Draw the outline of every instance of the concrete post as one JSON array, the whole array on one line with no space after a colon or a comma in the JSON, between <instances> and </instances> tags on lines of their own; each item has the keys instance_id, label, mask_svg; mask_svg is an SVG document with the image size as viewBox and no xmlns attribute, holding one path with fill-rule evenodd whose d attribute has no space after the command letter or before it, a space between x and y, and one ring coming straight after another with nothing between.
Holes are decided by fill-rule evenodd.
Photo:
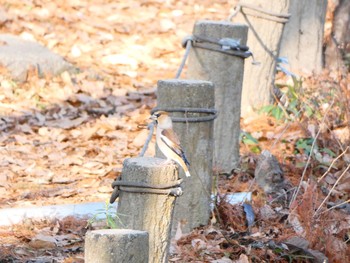
<instances>
[{"instance_id":1,"label":"concrete post","mask_svg":"<svg viewBox=\"0 0 350 263\"><path fill-rule=\"evenodd\" d=\"M88 231L85 237L85 263L117 263L121 262L136 263L147 263L149 255L148 234L147 232L127 229L105 229L101 230Z\"/></svg>"},{"instance_id":2,"label":"concrete post","mask_svg":"<svg viewBox=\"0 0 350 263\"><path fill-rule=\"evenodd\" d=\"M191 79L197 79L211 81L215 87L215 106L219 113L218 117L215 121L214 126L214 167L221 173L230 173L232 169L236 168L239 161L239 146L240 124L241 98L244 68L244 59L240 57L225 54L210 50L193 47L190 52L189 57L187 74L186 78ZM218 40L225 38L231 38L239 40L241 45L246 45L247 37L247 26L242 24L234 24L229 22L219 21L199 21L194 24L193 35L205 38L210 38Z\"/></svg>"},{"instance_id":3,"label":"concrete post","mask_svg":"<svg viewBox=\"0 0 350 263\"><path fill-rule=\"evenodd\" d=\"M176 196L164 194L144 193L140 193L136 190L132 192L127 191L121 188L120 193L117 214L126 228L148 231L149 235L149 263L163 263L167 262L168 253L170 241L170 236L173 210L175 203ZM153 185L163 185L176 182L178 179L178 173L175 164L164 164L164 160L158 158L144 157L130 158L124 161L122 173L122 181ZM122 262L129 262L127 261L119 261Z\"/></svg>"},{"instance_id":4,"label":"concrete post","mask_svg":"<svg viewBox=\"0 0 350 263\"><path fill-rule=\"evenodd\" d=\"M178 222L182 222L182 232L190 232L195 227L207 224L210 216L210 197L212 181L213 132L214 120L203 122L190 122L186 123L182 122L174 123L174 129L178 136L182 146L190 163L190 169L191 177L185 177L184 173L181 168L179 170L180 178L184 178L182 185L184 194L176 200L175 212L174 216L173 231L178 226ZM175 79L177 80L163 80L158 82L157 97L157 108L195 108L214 109L214 87L212 83L207 81L183 80ZM188 117L206 116L208 114L198 113L187 113ZM170 113L172 117L185 117L185 113ZM157 156L163 156L160 151L157 151Z\"/></svg>"}]
</instances>

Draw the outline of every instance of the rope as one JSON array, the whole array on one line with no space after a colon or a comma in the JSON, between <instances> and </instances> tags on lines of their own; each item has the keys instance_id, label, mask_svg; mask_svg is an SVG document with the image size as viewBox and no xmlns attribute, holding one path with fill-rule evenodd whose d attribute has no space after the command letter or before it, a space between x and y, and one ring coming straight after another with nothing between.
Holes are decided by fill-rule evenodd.
<instances>
[{"instance_id":1,"label":"rope","mask_svg":"<svg viewBox=\"0 0 350 263\"><path fill-rule=\"evenodd\" d=\"M146 183L140 182L133 182L127 181L117 180L112 183L112 186L113 188L118 186L118 187L122 186L138 188L160 189L168 189L174 187L180 186L183 181L183 179L182 179L177 180L177 181L165 184L157 185L151 185Z\"/></svg>"},{"instance_id":2,"label":"rope","mask_svg":"<svg viewBox=\"0 0 350 263\"><path fill-rule=\"evenodd\" d=\"M206 122L214 120L217 116L218 114L217 110L213 109L193 108L161 108L155 107L151 112L152 115L155 111L160 111L158 110L169 112L184 112L185 114L190 113L204 113L209 114L209 116L191 117L179 118L181 117L172 117L172 121L175 122L189 123L200 122ZM144 145L139 155L139 157L143 157L148 148L148 146L151 140L153 134L155 123L154 121L147 126L150 131L149 132Z\"/></svg>"},{"instance_id":3,"label":"rope","mask_svg":"<svg viewBox=\"0 0 350 263\"><path fill-rule=\"evenodd\" d=\"M182 43L182 47L186 49L182 60L178 70L175 77L177 80L181 74L186 62L191 48L194 47L205 49L225 54L240 57L245 59L252 56L253 60L253 64L257 64L251 51L249 51L249 47L244 45L240 45L240 41L232 38L215 39L196 36L188 36L183 39ZM207 43L215 45L215 47L208 46Z\"/></svg>"},{"instance_id":4,"label":"rope","mask_svg":"<svg viewBox=\"0 0 350 263\"><path fill-rule=\"evenodd\" d=\"M125 192L136 193L145 193L154 194L165 195L169 195L177 197L182 195L183 193L182 189L181 187L177 187L168 189L160 189L134 188L130 187L126 188L124 187L120 187L120 190Z\"/></svg>"},{"instance_id":5,"label":"rope","mask_svg":"<svg viewBox=\"0 0 350 263\"><path fill-rule=\"evenodd\" d=\"M182 122L187 123L192 122L206 122L214 120L216 118L218 114L217 110L213 109L197 108L162 108L156 107L151 111L151 115L152 114L157 111L176 112L182 112L186 114L189 113L204 113L209 114L209 116L191 117L187 117L183 118L179 117L173 117L171 118L173 122Z\"/></svg>"},{"instance_id":6,"label":"rope","mask_svg":"<svg viewBox=\"0 0 350 263\"><path fill-rule=\"evenodd\" d=\"M119 196L121 191L135 193L145 193L152 194L169 195L177 197L183 194L182 189L180 186L183 180L181 179L177 180L177 181L166 184L158 185L153 185L141 182L136 182L122 181L120 177L112 183L113 191L110 200L110 204L114 203Z\"/></svg>"},{"instance_id":7,"label":"rope","mask_svg":"<svg viewBox=\"0 0 350 263\"><path fill-rule=\"evenodd\" d=\"M241 13L257 17L264 19L269 20L280 23L286 23L288 22L291 15L290 13L284 14L278 13L262 8L249 4L239 2L234 11L228 18L229 21L239 13L237 12L243 12ZM248 10L248 13L243 10L243 8L250 10L252 10L257 12L259 13L249 12Z\"/></svg>"},{"instance_id":8,"label":"rope","mask_svg":"<svg viewBox=\"0 0 350 263\"><path fill-rule=\"evenodd\" d=\"M151 123L147 125L147 127L149 130L149 132L144 145L139 155L139 157L143 157L145 153L147 150L149 144L152 138L152 137L154 130L155 123L154 121L152 122Z\"/></svg>"},{"instance_id":9,"label":"rope","mask_svg":"<svg viewBox=\"0 0 350 263\"><path fill-rule=\"evenodd\" d=\"M232 49L233 50L248 51L249 49L249 47L244 45L240 45L240 40L238 40L231 38L223 38L218 40L213 38L206 37L200 36L194 36L193 39L196 42L206 42L217 45L221 46L223 50L228 50Z\"/></svg>"},{"instance_id":10,"label":"rope","mask_svg":"<svg viewBox=\"0 0 350 263\"><path fill-rule=\"evenodd\" d=\"M192 36L188 36L183 39L182 44L183 47L186 48L185 53L182 60L178 70L175 77L177 79L179 78L185 65L187 59L191 48L192 46L193 37Z\"/></svg>"},{"instance_id":11,"label":"rope","mask_svg":"<svg viewBox=\"0 0 350 263\"><path fill-rule=\"evenodd\" d=\"M249 51L249 47L248 47L244 45L240 45L240 41L232 38L227 38L217 39L200 36L193 36L193 41L192 45L199 48L206 49L213 51L218 52L225 54L239 57L244 58L244 59L249 57L252 56L252 52ZM213 45L207 45L209 44L207 43L211 44Z\"/></svg>"}]
</instances>

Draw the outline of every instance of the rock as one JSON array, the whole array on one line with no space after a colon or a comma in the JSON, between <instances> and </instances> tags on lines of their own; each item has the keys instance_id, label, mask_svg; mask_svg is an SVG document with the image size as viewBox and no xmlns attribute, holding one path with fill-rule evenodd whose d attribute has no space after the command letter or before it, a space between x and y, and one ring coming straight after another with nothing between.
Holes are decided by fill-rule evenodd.
<instances>
[{"instance_id":1,"label":"rock","mask_svg":"<svg viewBox=\"0 0 350 263\"><path fill-rule=\"evenodd\" d=\"M260 208L260 211L261 219L266 221L271 220L276 218L277 216L276 212L268 205L264 205L264 206Z\"/></svg>"},{"instance_id":2,"label":"rock","mask_svg":"<svg viewBox=\"0 0 350 263\"><path fill-rule=\"evenodd\" d=\"M312 262L319 263L321 263L328 262L328 258L322 253L320 251L309 249L309 243L306 239L296 236L290 238L283 242L287 246L290 251L294 251L294 253L298 252L299 254L304 255L303 254L307 256L312 257Z\"/></svg>"},{"instance_id":3,"label":"rock","mask_svg":"<svg viewBox=\"0 0 350 263\"><path fill-rule=\"evenodd\" d=\"M265 149L259 157L256 168L254 173L257 184L267 193L279 192L280 188L284 183L284 179L283 172L275 156Z\"/></svg>"},{"instance_id":4,"label":"rock","mask_svg":"<svg viewBox=\"0 0 350 263\"><path fill-rule=\"evenodd\" d=\"M32 68L36 69L41 77L46 74L51 75L56 75L66 71L75 71L74 67L60 56L54 53L45 47L35 42L24 40L20 37L8 34L0 34L0 64L9 70L13 79L22 82L26 80L28 71Z\"/></svg>"}]
</instances>

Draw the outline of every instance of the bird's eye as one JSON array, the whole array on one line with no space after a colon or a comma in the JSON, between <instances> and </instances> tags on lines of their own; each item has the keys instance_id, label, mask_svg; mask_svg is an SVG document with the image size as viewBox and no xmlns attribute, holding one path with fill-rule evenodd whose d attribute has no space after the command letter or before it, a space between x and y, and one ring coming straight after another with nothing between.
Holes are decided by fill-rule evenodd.
<instances>
[{"instance_id":1,"label":"bird's eye","mask_svg":"<svg viewBox=\"0 0 350 263\"><path fill-rule=\"evenodd\" d=\"M159 113L155 113L156 118L157 117L161 116L161 114Z\"/></svg>"}]
</instances>

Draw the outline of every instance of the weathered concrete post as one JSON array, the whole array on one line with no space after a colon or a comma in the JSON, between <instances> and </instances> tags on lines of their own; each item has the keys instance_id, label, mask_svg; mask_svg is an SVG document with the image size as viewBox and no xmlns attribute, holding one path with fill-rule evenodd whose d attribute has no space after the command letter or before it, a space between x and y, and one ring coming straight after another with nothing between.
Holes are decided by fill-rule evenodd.
<instances>
[{"instance_id":1,"label":"weathered concrete post","mask_svg":"<svg viewBox=\"0 0 350 263\"><path fill-rule=\"evenodd\" d=\"M295 74L306 73L304 74L320 73L323 67L323 63L322 59L323 53L323 42L325 18L327 7L327 0L291 0L289 12L291 16L283 31L279 57L287 57L289 64L284 66Z\"/></svg>"},{"instance_id":2,"label":"weathered concrete post","mask_svg":"<svg viewBox=\"0 0 350 263\"><path fill-rule=\"evenodd\" d=\"M140 231L127 229L105 229L101 230L88 231L85 238L85 263L117 263L121 262L136 263L148 263L149 254L148 233L144 231Z\"/></svg>"},{"instance_id":3,"label":"weathered concrete post","mask_svg":"<svg viewBox=\"0 0 350 263\"><path fill-rule=\"evenodd\" d=\"M191 79L197 79L211 81L215 87L215 106L219 113L214 125L214 167L221 173L230 173L237 165L239 161L239 146L240 124L241 98L244 68L244 58L230 55L207 49L199 48L195 46L190 50L187 74L186 78ZM194 24L193 35L203 38L209 38L217 40L224 38L232 38L240 41L240 45L246 45L247 37L247 26L242 24L234 24L229 22L219 21L199 21Z\"/></svg>"},{"instance_id":4,"label":"weathered concrete post","mask_svg":"<svg viewBox=\"0 0 350 263\"><path fill-rule=\"evenodd\" d=\"M181 168L179 170L180 178L184 178L182 186L184 194L176 200L173 228L174 231L180 221L182 224L182 232L190 232L194 227L207 224L210 216L210 197L212 182L213 131L213 119L208 121L190 122L174 122L174 129L178 136L182 146L191 165L190 168L191 177L185 177L184 173ZM185 80L163 80L158 82L157 97L157 108L168 108L172 109L189 108L214 109L214 87L212 83L207 81ZM208 117L208 114L202 113L193 113L191 112L185 113L177 111L171 113L172 118L185 117L191 118ZM156 156L163 156L158 150Z\"/></svg>"},{"instance_id":5,"label":"weathered concrete post","mask_svg":"<svg viewBox=\"0 0 350 263\"><path fill-rule=\"evenodd\" d=\"M169 193L170 190L180 191L178 185L178 172L175 164L165 164L163 159L147 157L140 157L136 158L129 158L124 161L121 180L120 193L117 213L125 228L148 231L149 235L149 263L163 263L167 262L169 243L170 245L170 236L173 211L176 197ZM170 187L165 187L165 185L174 185ZM163 189L156 189L160 187Z\"/></svg>"},{"instance_id":6,"label":"weathered concrete post","mask_svg":"<svg viewBox=\"0 0 350 263\"><path fill-rule=\"evenodd\" d=\"M289 16L288 12L289 4L289 0L240 0L240 12L234 17L232 21L245 23L249 26L248 39L247 44L254 55L255 60L260 63L246 63L244 69L244 74L241 111L243 117L249 116L253 111L273 102L273 93L277 59L279 55L280 42L284 26L288 21Z\"/></svg>"}]
</instances>

